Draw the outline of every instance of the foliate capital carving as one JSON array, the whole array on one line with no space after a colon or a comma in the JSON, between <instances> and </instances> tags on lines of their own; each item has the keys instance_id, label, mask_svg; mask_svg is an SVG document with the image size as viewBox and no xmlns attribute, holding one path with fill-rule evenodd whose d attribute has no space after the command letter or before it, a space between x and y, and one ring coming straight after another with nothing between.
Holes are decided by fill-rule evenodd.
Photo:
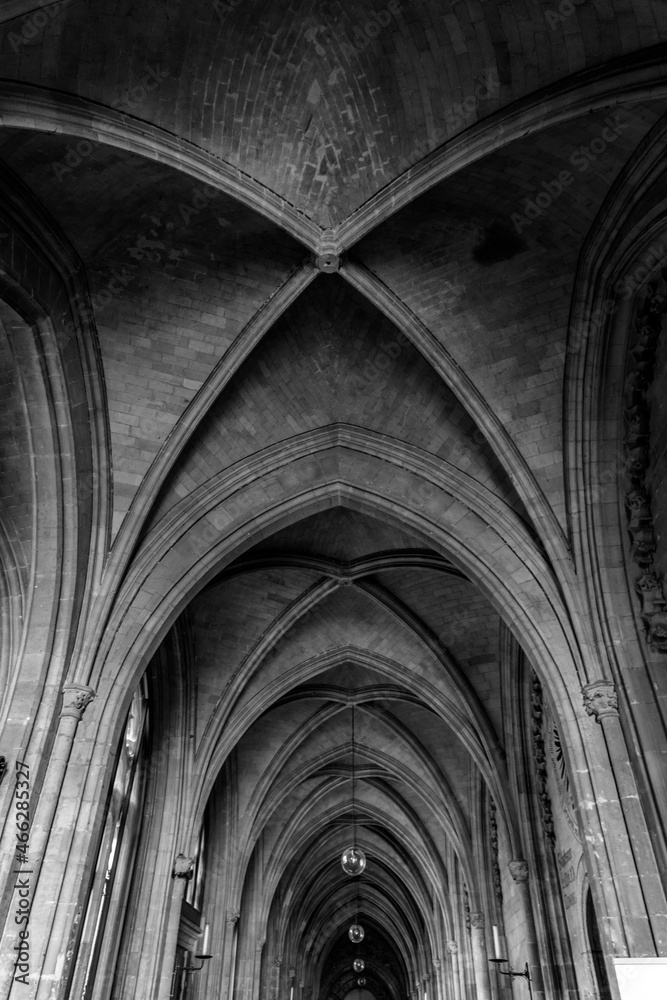
<instances>
[{"instance_id":1,"label":"foliate capital carving","mask_svg":"<svg viewBox=\"0 0 667 1000\"><path fill-rule=\"evenodd\" d=\"M231 909L227 911L226 920L226 924L234 924L239 920L240 916L240 910L231 910Z\"/></svg>"},{"instance_id":2,"label":"foliate capital carving","mask_svg":"<svg viewBox=\"0 0 667 1000\"><path fill-rule=\"evenodd\" d=\"M524 860L516 860L508 861L508 869L515 883L519 884L528 882L529 874L528 863Z\"/></svg>"},{"instance_id":3,"label":"foliate capital carving","mask_svg":"<svg viewBox=\"0 0 667 1000\"><path fill-rule=\"evenodd\" d=\"M440 971L442 964L440 959L436 957L436 958L433 959L433 968L436 973Z\"/></svg>"},{"instance_id":4,"label":"foliate capital carving","mask_svg":"<svg viewBox=\"0 0 667 1000\"><path fill-rule=\"evenodd\" d=\"M618 717L618 697L613 682L605 680L598 680L586 685L582 689L585 710L590 715L594 715L599 724L604 717Z\"/></svg>"},{"instance_id":5,"label":"foliate capital carving","mask_svg":"<svg viewBox=\"0 0 667 1000\"><path fill-rule=\"evenodd\" d=\"M274 965L276 968L280 968L282 966L283 958L279 956L274 959Z\"/></svg>"},{"instance_id":6,"label":"foliate capital carving","mask_svg":"<svg viewBox=\"0 0 667 1000\"><path fill-rule=\"evenodd\" d=\"M483 912L475 912L470 914L470 918L471 926L476 929L483 930L485 925L485 918Z\"/></svg>"},{"instance_id":7,"label":"foliate capital carving","mask_svg":"<svg viewBox=\"0 0 667 1000\"><path fill-rule=\"evenodd\" d=\"M89 686L77 684L65 684L62 690L63 702L60 717L72 717L80 721L86 708L95 697L95 691Z\"/></svg>"},{"instance_id":8,"label":"foliate capital carving","mask_svg":"<svg viewBox=\"0 0 667 1000\"><path fill-rule=\"evenodd\" d=\"M294 967L290 967L289 970L288 975L290 979L294 979L296 974L296 971Z\"/></svg>"},{"instance_id":9,"label":"foliate capital carving","mask_svg":"<svg viewBox=\"0 0 667 1000\"><path fill-rule=\"evenodd\" d=\"M448 951L451 955L457 954L459 950L459 947L457 942L453 940L448 941L446 946Z\"/></svg>"},{"instance_id":10,"label":"foliate capital carving","mask_svg":"<svg viewBox=\"0 0 667 1000\"><path fill-rule=\"evenodd\" d=\"M191 880L193 876L194 870L195 859L191 857L187 857L180 853L175 860L172 872L172 878L176 878L183 879L187 881Z\"/></svg>"}]
</instances>

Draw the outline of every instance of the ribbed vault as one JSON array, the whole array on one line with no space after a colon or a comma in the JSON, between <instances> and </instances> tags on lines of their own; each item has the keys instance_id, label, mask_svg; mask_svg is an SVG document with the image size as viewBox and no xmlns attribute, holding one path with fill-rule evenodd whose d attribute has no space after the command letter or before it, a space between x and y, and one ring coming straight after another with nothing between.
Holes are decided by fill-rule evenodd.
<instances>
[{"instance_id":1,"label":"ribbed vault","mask_svg":"<svg viewBox=\"0 0 667 1000\"><path fill-rule=\"evenodd\" d=\"M482 892L472 850L470 785L481 768L504 811L507 807L501 750L490 715L497 712L492 676L499 671L500 618L460 571L408 531L395 533L383 521L333 506L263 540L230 565L194 600L188 613L195 638L201 703L210 706L198 729L199 754L219 743L227 761L211 790L207 829L218 830L218 802L237 817L223 838L217 831L215 851L226 858L226 907L240 912L240 935L265 940L262 974L269 984L273 960L281 957L310 988L338 998L357 986L351 963L357 953L365 957L367 982L374 995L395 998L412 989L413 970L429 966L458 921L451 893L463 878L473 901ZM342 871L340 855L353 838L366 853L369 865L358 880ZM346 929L357 918L368 933L362 946L352 946ZM458 607L470 595L465 616L452 621L448 598ZM450 641L460 655L468 642L469 658L453 656ZM252 911L252 927L242 921Z\"/></svg>"},{"instance_id":2,"label":"ribbed vault","mask_svg":"<svg viewBox=\"0 0 667 1000\"><path fill-rule=\"evenodd\" d=\"M55 747L63 796L76 820L61 856L72 865L73 898L47 873L34 909L44 960L39 989L82 996L84 972L68 968L90 946L78 922L93 898L115 757L133 697L144 692L149 720L139 768L144 810L109 906L121 915L100 959L100 1000L168 997L174 954L189 962L208 923L211 955L200 992L240 1000L392 1000L499 999L487 973L493 926L514 957L542 955L538 1000L592 989L593 974L575 972L556 828L562 812L581 896L589 879L609 950L652 953L629 918L626 942L611 898L617 890L628 915L640 892L634 873L616 890L605 805L618 809L617 829L639 830L635 792L610 790L609 738L583 708L582 687L607 677L624 640L598 626L601 595L589 537L603 538L612 593L638 648L640 625L628 608L619 457L602 518L586 478L597 463L599 401L604 395L606 453L618 446L629 301L664 258L664 151L667 5L660 0L446 2L267 0L66 0L52 4L7 0L0 14L0 370L6 425L0 437L0 673L12 745L36 730L46 760L57 729L42 702L69 681L95 690L83 741ZM339 856L354 838L368 858L359 878L344 874ZM195 859L198 885L178 895L173 856ZM609 358L594 306L617 323ZM543 880L526 898L521 859ZM353 920L366 928L360 946L347 937ZM552 775L544 761L557 741L561 755ZM639 420L639 452L648 449L649 429ZM639 278L639 247L654 256ZM654 868L641 869L646 894Z\"/></svg>"}]
</instances>

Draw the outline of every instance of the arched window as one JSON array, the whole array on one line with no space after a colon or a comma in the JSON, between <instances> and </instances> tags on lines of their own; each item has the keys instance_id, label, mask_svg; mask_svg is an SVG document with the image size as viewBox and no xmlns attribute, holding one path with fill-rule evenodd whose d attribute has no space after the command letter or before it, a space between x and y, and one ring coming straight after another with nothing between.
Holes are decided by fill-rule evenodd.
<instances>
[{"instance_id":1,"label":"arched window","mask_svg":"<svg viewBox=\"0 0 667 1000\"><path fill-rule=\"evenodd\" d=\"M193 907L197 910L201 910L204 882L204 862L205 840L205 824L202 824L199 835L194 867L193 877L187 884L185 900Z\"/></svg>"},{"instance_id":2,"label":"arched window","mask_svg":"<svg viewBox=\"0 0 667 1000\"><path fill-rule=\"evenodd\" d=\"M597 920L593 903L590 887L587 892L585 908L586 924L593 967L600 1000L611 1000L611 993L603 953Z\"/></svg>"},{"instance_id":3,"label":"arched window","mask_svg":"<svg viewBox=\"0 0 667 1000\"><path fill-rule=\"evenodd\" d=\"M132 701L118 750L116 766L111 786L93 880L85 914L79 947L77 965L70 995L71 1000L87 1000L94 995L97 1000L103 996L100 988L93 989L98 967L110 967L115 960L122 924L120 917L125 907L140 829L143 793L143 770L140 765L142 759L147 729L148 706L145 684L143 680Z\"/></svg>"}]
</instances>

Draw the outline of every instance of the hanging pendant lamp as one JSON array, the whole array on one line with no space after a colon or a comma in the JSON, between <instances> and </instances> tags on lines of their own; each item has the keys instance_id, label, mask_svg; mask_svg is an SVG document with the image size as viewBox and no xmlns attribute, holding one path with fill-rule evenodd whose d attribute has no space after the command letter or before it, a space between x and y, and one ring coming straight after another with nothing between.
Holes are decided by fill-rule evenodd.
<instances>
[{"instance_id":1,"label":"hanging pendant lamp","mask_svg":"<svg viewBox=\"0 0 667 1000\"><path fill-rule=\"evenodd\" d=\"M352 943L358 944L362 941L365 935L363 927L358 923L359 901L359 886L357 883L357 890L355 908L355 917L353 922L348 931L348 935Z\"/></svg>"},{"instance_id":2,"label":"hanging pendant lamp","mask_svg":"<svg viewBox=\"0 0 667 1000\"><path fill-rule=\"evenodd\" d=\"M363 872L366 866L366 858L364 852L356 845L356 820L355 797L355 728L354 723L355 717L353 704L352 709L352 727L351 731L352 739L352 787L351 791L352 807L353 839L353 843L344 850L341 859L341 865L346 874L353 876L358 876Z\"/></svg>"}]
</instances>

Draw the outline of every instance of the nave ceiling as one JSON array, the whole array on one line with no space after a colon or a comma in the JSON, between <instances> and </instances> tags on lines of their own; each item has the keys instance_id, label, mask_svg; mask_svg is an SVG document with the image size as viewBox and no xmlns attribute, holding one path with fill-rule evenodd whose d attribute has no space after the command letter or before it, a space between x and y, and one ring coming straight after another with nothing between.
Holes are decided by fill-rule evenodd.
<instances>
[{"instance_id":1,"label":"nave ceiling","mask_svg":"<svg viewBox=\"0 0 667 1000\"><path fill-rule=\"evenodd\" d=\"M80 677L95 686L115 736L145 667L156 704L151 740L183 755L180 832L192 845L206 820L210 869L226 882L218 902L256 942L267 936L272 958L307 962L324 1000L342 1000L354 983L344 965L346 927L358 913L382 973L368 986L377 1000L402 1000L416 968L430 967L470 914L497 904L480 868L528 853L517 805L525 785L513 753L531 751L530 677L539 675L552 722L571 734L598 636L588 620L572 454L579 444L570 324L574 306L599 277L590 253L610 217L636 224L626 186L665 132L667 4L658 0L579 2L563 17L539 2L290 3L69 0L53 7L34 38L21 35L37 4L11 0L0 17L0 179L9 216L21 207L53 241L42 257L67 262L70 302L57 298L56 339L71 314L89 352L81 371L98 395L73 405L73 439L92 425L97 452L76 492L81 547L97 554L82 570L68 650ZM0 384L11 385L12 444L3 439L2 516L23 604L36 542L30 528L43 497L15 455L37 436L49 406L10 375L25 327L14 299L0 311ZM369 864L360 880L346 879L338 860L354 824ZM12 242L2 282L20 273L23 250ZM505 869L496 875L497 900L513 889ZM660 216L664 184L657 179L654 212Z\"/></svg>"}]
</instances>

